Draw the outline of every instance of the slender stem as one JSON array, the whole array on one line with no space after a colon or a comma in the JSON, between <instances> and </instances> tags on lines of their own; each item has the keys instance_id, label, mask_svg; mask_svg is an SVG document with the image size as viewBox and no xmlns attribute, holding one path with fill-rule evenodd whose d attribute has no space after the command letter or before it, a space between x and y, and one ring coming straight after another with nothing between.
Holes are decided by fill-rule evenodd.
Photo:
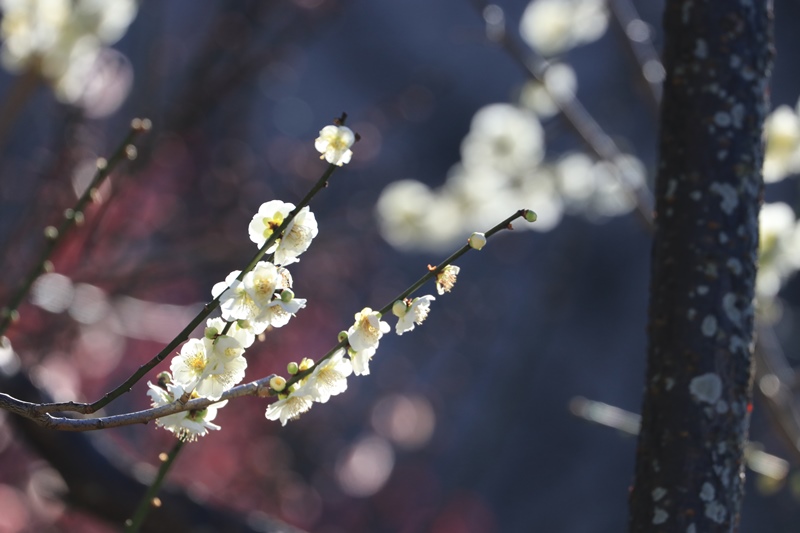
<instances>
[{"instance_id":1,"label":"slender stem","mask_svg":"<svg viewBox=\"0 0 800 533\"><path fill-rule=\"evenodd\" d=\"M90 404L72 402L48 404L42 404L37 410L38 414L68 411L89 414L96 412L126 392L152 369L160 363L181 344L187 340L192 331L208 317L219 305L220 294L210 301L186 327L158 354L149 361L141 366L123 383L105 395L99 400ZM286 217L281 224L270 236L239 275L236 280L241 281L246 273L253 269L258 262L263 258L265 253L280 237L302 208L307 206L311 200L321 189L325 188L331 175L338 167L334 164L329 164L325 171L313 187L300 202Z\"/></svg>"},{"instance_id":2,"label":"slender stem","mask_svg":"<svg viewBox=\"0 0 800 533\"><path fill-rule=\"evenodd\" d=\"M184 441L178 440L161 465L155 479L139 503L132 517L125 524L125 532L132 533L137 533L154 505L153 501L157 494L173 462L182 448Z\"/></svg>"},{"instance_id":3,"label":"slender stem","mask_svg":"<svg viewBox=\"0 0 800 533\"><path fill-rule=\"evenodd\" d=\"M0 335L4 334L13 321L18 317L18 309L22 302L29 292L36 279L46 270L49 258L71 228L83 220L85 207L93 200L101 183L122 160L135 157L132 144L138 135L150 129L150 120L134 119L127 135L107 161L98 160L98 168L90 184L71 209L66 210L58 227L48 227L45 231L45 245L37 261L7 305L0 310Z\"/></svg>"},{"instance_id":4,"label":"slender stem","mask_svg":"<svg viewBox=\"0 0 800 533\"><path fill-rule=\"evenodd\" d=\"M466 244L434 268L429 268L427 273L396 297L390 301L377 312L382 315L390 311L394 303L399 300L403 300L412 294L428 281L433 278L447 266L451 264L466 253L472 249L469 244ZM333 347L311 367L304 371L297 373L287 380L285 391L293 384L299 381L311 373L318 366L324 361L329 358L340 349L345 348L348 344L347 338L338 343ZM511 223L518 218L525 217L525 210L523 209L516 212L489 230L485 232L485 237L488 239L500 231L507 229L513 229ZM277 391L270 390L270 394L277 394Z\"/></svg>"},{"instance_id":5,"label":"slender stem","mask_svg":"<svg viewBox=\"0 0 800 533\"><path fill-rule=\"evenodd\" d=\"M31 419L45 427L52 429L78 432L105 429L143 423L175 413L191 410L201 410L215 403L245 396L259 396L274 395L279 393L271 389L269 383L272 375L234 387L224 392L220 399L197 398L184 403L177 401L171 404L131 413L103 417L81 419L52 416L48 413L58 411L72 411L81 412L87 408L86 404L35 404L18 400L6 394L0 393L0 408ZM428 272L413 284L379 310L382 315L390 309L395 301L405 299L445 268L470 250L471 246L465 245L435 267L429 267ZM287 387L309 375L318 365L330 357L338 350L344 348L349 344L345 338L335 345L310 368L291 377L287 382ZM526 210L519 210L489 230L485 234L487 239L505 229L513 229L511 223L518 218L525 216ZM54 406L60 407L69 405L71 408L54 409Z\"/></svg>"}]
</instances>

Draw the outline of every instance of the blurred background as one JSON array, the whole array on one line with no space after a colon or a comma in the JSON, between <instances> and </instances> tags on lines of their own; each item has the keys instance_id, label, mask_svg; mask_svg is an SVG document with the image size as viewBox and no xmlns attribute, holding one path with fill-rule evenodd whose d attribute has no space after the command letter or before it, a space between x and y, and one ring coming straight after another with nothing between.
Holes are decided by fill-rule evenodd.
<instances>
[{"instance_id":1,"label":"blurred background","mask_svg":"<svg viewBox=\"0 0 800 533\"><path fill-rule=\"evenodd\" d=\"M644 201L656 167L657 125L661 1L513 0L491 7L469 2L306 0L3 2L0 119L0 302L6 303L43 248L42 230L73 204L93 173L97 156L107 156L122 139L133 117L151 118L154 129L139 143L137 159L118 168L85 219L53 257L54 271L40 278L7 334L13 347L0 351L4 393L25 380L56 401L95 401L161 350L210 299L210 287L247 263L254 251L246 227L260 204L271 199L297 202L327 167L313 147L319 130L345 111L348 125L361 135L351 163L340 169L311 205L321 229L310 249L292 269L296 294L309 302L293 321L248 349L247 381L285 370L287 362L324 355L362 307L380 308L465 241L470 232L485 230L522 207L539 212L539 223L521 223L460 260L461 273L453 292L438 297L425 324L402 336L385 335L368 376L350 379L348 391L283 427L263 418L268 401L248 397L229 403L214 420L223 428L185 447L167 481L207 508L227 509L255 531L266 514L313 532L613 532L625 529L645 362L650 236L635 212L632 190ZM69 468L71 456L86 450L45 445L59 436L33 431L0 412L0 532L117 530L76 488L86 469ZM751 457L741 531L794 531L800 517L798 456L755 396ZM787 105L777 124L767 201L796 204L796 181L800 124L796 109L800 77L786 50L796 49L797 0L777 0L773 106ZM146 481L175 437L149 424L90 434L84 442L131 479ZM791 256L763 286L765 318L791 365L800 364L794 327L800 287L790 277L800 262ZM614 160L598 163L587 142L553 102L584 107L619 148ZM144 381L103 411L111 415L150 407ZM791 253L796 223L793 207L776 243ZM548 83L534 83L519 63L520 51ZM98 465L93 490L113 492L114 485ZM33 388L20 398L37 401Z\"/></svg>"}]
</instances>

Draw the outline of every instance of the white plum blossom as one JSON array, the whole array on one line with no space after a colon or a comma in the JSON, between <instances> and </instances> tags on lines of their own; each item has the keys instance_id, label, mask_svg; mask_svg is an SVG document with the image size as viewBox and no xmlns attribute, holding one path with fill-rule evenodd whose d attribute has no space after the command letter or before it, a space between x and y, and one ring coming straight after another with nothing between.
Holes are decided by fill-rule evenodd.
<instances>
[{"instance_id":1,"label":"white plum blossom","mask_svg":"<svg viewBox=\"0 0 800 533\"><path fill-rule=\"evenodd\" d=\"M430 310L430 304L436 298L431 295L428 295L415 298L409 303L406 301L396 301L393 307L393 313L398 317L398 321L396 325L396 334L401 335L405 332L413 330L416 325L421 325L428 315Z\"/></svg>"},{"instance_id":2,"label":"white plum blossom","mask_svg":"<svg viewBox=\"0 0 800 533\"><path fill-rule=\"evenodd\" d=\"M299 261L298 257L309 248L312 241L318 234L318 226L314 215L307 206L300 210L280 240L274 256L274 262L278 265L288 265Z\"/></svg>"},{"instance_id":3,"label":"white plum blossom","mask_svg":"<svg viewBox=\"0 0 800 533\"><path fill-rule=\"evenodd\" d=\"M241 272L237 270L230 273L223 282L216 283L212 288L212 294L215 298L219 297L220 307L223 319L227 321L242 320L249 320L259 312L259 308L245 289L243 282L237 279Z\"/></svg>"},{"instance_id":4,"label":"white plum blossom","mask_svg":"<svg viewBox=\"0 0 800 533\"><path fill-rule=\"evenodd\" d=\"M278 285L281 281L278 273L278 269L274 264L264 261L259 261L254 268L243 277L242 281L244 289L260 312L261 312L273 301Z\"/></svg>"},{"instance_id":5,"label":"white plum blossom","mask_svg":"<svg viewBox=\"0 0 800 533\"><path fill-rule=\"evenodd\" d=\"M324 403L328 401L331 396L343 393L347 388L347 378L352 374L353 370L352 364L349 359L344 358L345 350L341 349L334 353L331 357L320 363L306 379L304 386L309 392L314 401Z\"/></svg>"},{"instance_id":6,"label":"white plum blossom","mask_svg":"<svg viewBox=\"0 0 800 533\"><path fill-rule=\"evenodd\" d=\"M265 308L260 316L267 320L272 327L278 328L286 325L295 314L306 305L307 299L294 298L291 291L283 291L281 297L276 299ZM293 296L289 299L284 299L284 294L290 294Z\"/></svg>"},{"instance_id":7,"label":"white plum blossom","mask_svg":"<svg viewBox=\"0 0 800 533\"><path fill-rule=\"evenodd\" d=\"M348 329L347 334L348 341L354 353L351 356L355 375L369 375L369 362L376 351L381 337L390 331L389 324L380 320L381 316L368 307L355 315L355 324Z\"/></svg>"},{"instance_id":8,"label":"white plum blossom","mask_svg":"<svg viewBox=\"0 0 800 533\"><path fill-rule=\"evenodd\" d=\"M773 111L766 119L764 124L765 150L765 156L763 170L764 182L769 183L780 181L788 175L800 172L800 117L795 109L782 105Z\"/></svg>"},{"instance_id":9,"label":"white plum blossom","mask_svg":"<svg viewBox=\"0 0 800 533\"><path fill-rule=\"evenodd\" d=\"M208 358L206 352L206 342L202 339L189 339L181 348L180 354L172 359L170 367L175 383L180 386L186 391L192 391L196 386L205 373L208 365Z\"/></svg>"},{"instance_id":10,"label":"white plum blossom","mask_svg":"<svg viewBox=\"0 0 800 533\"><path fill-rule=\"evenodd\" d=\"M226 335L222 335L214 339L191 339L184 344L179 355L173 358L170 368L174 377L175 383L188 392L194 390L199 396L212 399L219 399L224 392L239 383L244 377L247 364L246 359L242 356L244 349L235 339Z\"/></svg>"},{"instance_id":11,"label":"white plum blossom","mask_svg":"<svg viewBox=\"0 0 800 533\"><path fill-rule=\"evenodd\" d=\"M220 426L212 423L217 414L218 410L227 404L227 400L209 406L202 410L192 410L177 413L156 419L156 425L173 433L176 437L185 442L195 441L198 437L205 436L209 430L220 430ZM184 395L184 390L178 385L172 383L167 380L166 389L148 382L148 395L151 399L151 407L159 407L173 403Z\"/></svg>"},{"instance_id":12,"label":"white plum blossom","mask_svg":"<svg viewBox=\"0 0 800 533\"><path fill-rule=\"evenodd\" d=\"M315 217L307 205L301 209L285 229L282 237L276 239L273 245L268 248L266 252L275 254L274 261L276 265L286 265L299 261L298 256L308 249L313 239L318 233L318 227ZM277 200L272 200L261 205L258 211L251 221L248 227L250 238L260 249L266 242L281 225L295 207L295 205Z\"/></svg>"},{"instance_id":13,"label":"white plum blossom","mask_svg":"<svg viewBox=\"0 0 800 533\"><path fill-rule=\"evenodd\" d=\"M323 155L319 158L326 160L329 163L339 166L350 162L352 155L352 150L350 149L356 140L356 136L352 130L346 126L328 125L321 130L318 137L315 141L315 148Z\"/></svg>"},{"instance_id":14,"label":"white plum blossom","mask_svg":"<svg viewBox=\"0 0 800 533\"><path fill-rule=\"evenodd\" d=\"M381 321L381 315L377 312L368 307L355 314L355 321L354 325L350 327L347 333L349 344L355 351L359 351L371 349L376 349L382 336L390 330L388 323Z\"/></svg>"},{"instance_id":15,"label":"white plum blossom","mask_svg":"<svg viewBox=\"0 0 800 533\"><path fill-rule=\"evenodd\" d=\"M313 401L312 390L301 386L283 399L282 398L267 407L265 417L270 420L280 420L284 427L288 421L296 419L311 408Z\"/></svg>"},{"instance_id":16,"label":"white plum blossom","mask_svg":"<svg viewBox=\"0 0 800 533\"><path fill-rule=\"evenodd\" d=\"M291 211L295 208L294 204L283 202L279 200L272 200L262 204L259 209L250 222L248 228L250 238L260 249L266 242L280 226ZM274 251L276 242L266 252Z\"/></svg>"},{"instance_id":17,"label":"white plum blossom","mask_svg":"<svg viewBox=\"0 0 800 533\"><path fill-rule=\"evenodd\" d=\"M456 282L458 274L460 273L460 267L455 265L446 265L436 276L436 286L438 294L441 295L451 291Z\"/></svg>"},{"instance_id":18,"label":"white plum blossom","mask_svg":"<svg viewBox=\"0 0 800 533\"><path fill-rule=\"evenodd\" d=\"M529 3L520 20L520 32L522 39L538 53L548 57L563 53L575 46L597 40L605 33L608 23L608 11L604 0L534 0Z\"/></svg>"},{"instance_id":19,"label":"white plum blossom","mask_svg":"<svg viewBox=\"0 0 800 533\"><path fill-rule=\"evenodd\" d=\"M237 340L244 349L248 348L254 343L256 335L248 321L244 320L236 320L232 322L227 334ZM215 329L218 333L222 332L228 323L220 317L207 320L207 327Z\"/></svg>"}]
</instances>

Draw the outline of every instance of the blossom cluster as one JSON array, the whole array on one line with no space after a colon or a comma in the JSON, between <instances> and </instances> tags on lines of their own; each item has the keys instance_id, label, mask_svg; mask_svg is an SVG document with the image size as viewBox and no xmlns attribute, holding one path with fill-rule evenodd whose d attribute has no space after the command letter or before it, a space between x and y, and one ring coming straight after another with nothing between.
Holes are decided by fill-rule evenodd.
<instances>
[{"instance_id":1,"label":"blossom cluster","mask_svg":"<svg viewBox=\"0 0 800 533\"><path fill-rule=\"evenodd\" d=\"M319 232L316 218L307 205L299 209L293 204L273 199L262 204L248 225L249 236L263 257L245 272L237 270L212 287L212 295L219 303L221 317L207 319L204 338L187 340L170 363L170 372L161 373L157 384L148 383L150 389L148 393L154 407L201 398L216 400L244 379L247 362L243 354L267 329L284 327L296 313L306 305L306 299L294 297L292 276L287 266L297 262ZM308 409L303 399L307 396L322 402L347 388L344 379L351 373L350 362L334 355L304 380L305 391L312 390L309 394L296 394L286 412L293 416ZM185 441L190 441L220 427L212 423L217 411L227 402L222 400L201 411L180 412L160 419L156 423ZM341 124L324 127L314 144L329 163L340 166L350 160L352 153L350 148L357 138L351 130ZM295 368L295 373L310 368L314 363L307 359ZM272 380L274 389L283 389L279 380ZM356 373L365 369L362 363Z\"/></svg>"},{"instance_id":2,"label":"blossom cluster","mask_svg":"<svg viewBox=\"0 0 800 533\"><path fill-rule=\"evenodd\" d=\"M545 136L541 121L548 109L539 96L535 105L543 108L536 110L508 103L490 104L478 110L461 145L461 159L450 170L442 187L433 189L421 181L409 179L394 182L383 190L376 207L381 235L393 246L400 249L425 249L438 251L452 247L469 228L487 226L503 216L510 205L532 205L539 216L536 224L528 227L537 231L549 231L559 224L565 213L580 214L595 222L629 213L636 205L629 190L644 187L646 172L644 165L634 156L622 155L614 161L595 162L589 155L577 152L567 154L554 161L545 161ZM558 92L550 85L558 86L563 98L574 92L574 83L567 79L548 82L548 92ZM569 70L555 69L553 77L569 78ZM629 182L620 181L620 169L624 169Z\"/></svg>"},{"instance_id":3,"label":"blossom cluster","mask_svg":"<svg viewBox=\"0 0 800 533\"><path fill-rule=\"evenodd\" d=\"M52 84L57 97L63 102L74 103L84 96L90 83L97 83L96 66L107 47L122 37L137 12L136 0L0 0L3 15L0 31L3 40L2 55L3 66L13 72L32 70Z\"/></svg>"},{"instance_id":4,"label":"blossom cluster","mask_svg":"<svg viewBox=\"0 0 800 533\"><path fill-rule=\"evenodd\" d=\"M268 407L265 417L271 420L280 420L283 425L309 410L315 402L324 403L332 396L342 393L347 389L347 379L352 373L358 376L370 374L370 363L378 348L383 335L390 332L390 327L379 312L368 307L355 314L355 323L339 336L346 346L338 349L315 365L313 361L307 358L298 363L290 363L288 370L291 375L305 372L304 376L287 387L285 378L277 376L272 379L270 385L279 395L279 399ZM408 298L394 302L392 312L398 319L395 330L399 336L423 323L428 316L431 302L436 299L430 294L412 299ZM452 289L460 269L453 264L440 269L436 277L437 292L441 295Z\"/></svg>"},{"instance_id":5,"label":"blossom cluster","mask_svg":"<svg viewBox=\"0 0 800 533\"><path fill-rule=\"evenodd\" d=\"M268 327L278 328L286 325L293 316L307 304L305 299L294 297L292 273L285 266L299 261L299 256L307 250L318 231L316 219L308 207L301 208L287 225L283 223L296 208L294 204L273 200L261 205L248 226L250 238L263 253L269 254L270 260L259 260L249 272L232 271L223 282L213 285L212 295L219 300L222 317L208 319L203 339L190 339L181 348L180 352L171 362L170 373L163 373L157 385L150 384L149 394L155 406L196 398L220 399L223 393L244 380L247 362L243 354ZM220 402L201 412L188 411L160 419L158 423L184 440L191 440L206 433L208 429L219 429L211 421L224 402Z\"/></svg>"}]
</instances>

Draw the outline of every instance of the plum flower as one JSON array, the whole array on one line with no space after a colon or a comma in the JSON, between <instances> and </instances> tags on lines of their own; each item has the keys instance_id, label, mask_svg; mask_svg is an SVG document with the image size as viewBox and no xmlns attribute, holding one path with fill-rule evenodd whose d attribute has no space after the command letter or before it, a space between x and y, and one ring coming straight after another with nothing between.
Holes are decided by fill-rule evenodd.
<instances>
[{"instance_id":1,"label":"plum flower","mask_svg":"<svg viewBox=\"0 0 800 533\"><path fill-rule=\"evenodd\" d=\"M413 330L416 325L421 325L423 321L427 318L430 308L430 304L435 298L431 295L418 297L409 303L408 300L395 302L392 309L393 313L399 318L396 327L396 334L401 335L405 332Z\"/></svg>"},{"instance_id":2,"label":"plum flower","mask_svg":"<svg viewBox=\"0 0 800 533\"><path fill-rule=\"evenodd\" d=\"M461 267L454 265L448 265L437 274L436 279L436 286L438 294L442 295L447 292L450 292L455 284Z\"/></svg>"},{"instance_id":3,"label":"plum flower","mask_svg":"<svg viewBox=\"0 0 800 533\"><path fill-rule=\"evenodd\" d=\"M225 334L214 339L191 339L184 344L179 355L172 359L170 368L175 379L175 383L188 392L194 390L199 396L218 400L224 392L240 382L244 377L247 362L242 355L244 350L239 342Z\"/></svg>"},{"instance_id":4,"label":"plum flower","mask_svg":"<svg viewBox=\"0 0 800 533\"><path fill-rule=\"evenodd\" d=\"M264 416L271 421L280 420L284 427L288 421L296 419L302 414L308 411L311 407L313 403L313 398L309 389L301 386L289 395L269 405Z\"/></svg>"},{"instance_id":5,"label":"plum flower","mask_svg":"<svg viewBox=\"0 0 800 533\"><path fill-rule=\"evenodd\" d=\"M298 256L308 249L312 240L318 233L318 227L315 217L307 206L301 209L283 231L283 236L276 239L273 245L268 248L266 252L275 254L275 263L279 265L287 265L298 261ZM281 226L288 215L295 209L295 205L277 200L272 200L261 205L248 226L248 231L251 239L260 249L274 233Z\"/></svg>"},{"instance_id":6,"label":"plum flower","mask_svg":"<svg viewBox=\"0 0 800 533\"><path fill-rule=\"evenodd\" d=\"M352 150L350 150L356 139L354 132L349 128L345 126L328 125L321 130L319 136L315 141L315 148L322 154L321 159L325 159L329 163L341 166L349 162L352 156Z\"/></svg>"},{"instance_id":7,"label":"plum flower","mask_svg":"<svg viewBox=\"0 0 800 533\"><path fill-rule=\"evenodd\" d=\"M353 368L350 360L343 357L346 350L340 349L329 358L318 365L308 377L304 387L307 387L313 400L317 402L324 403L328 401L330 397L344 392L347 388L347 377L352 374Z\"/></svg>"},{"instance_id":8,"label":"plum flower","mask_svg":"<svg viewBox=\"0 0 800 533\"><path fill-rule=\"evenodd\" d=\"M377 350L381 336L390 331L390 327L387 323L380 320L380 314L367 307L355 315L355 323L347 332L347 338L352 349L351 356L354 373L358 375L369 375L369 362Z\"/></svg>"},{"instance_id":9,"label":"plum flower","mask_svg":"<svg viewBox=\"0 0 800 533\"><path fill-rule=\"evenodd\" d=\"M212 423L217 414L218 410L227 404L227 400L209 406L201 410L193 410L176 413L156 419L156 425L170 431L179 439L185 442L195 441L197 437L204 436L211 430L219 430L220 426ZM151 407L159 407L173 403L183 395L184 391L182 387L173 383L167 378L166 389L148 382L149 390L147 394L152 399Z\"/></svg>"},{"instance_id":10,"label":"plum flower","mask_svg":"<svg viewBox=\"0 0 800 533\"><path fill-rule=\"evenodd\" d=\"M230 273L223 282L216 283L212 288L212 294L215 298L219 297L222 318L227 321L242 320L249 320L259 312L259 308L245 289L243 282L237 279L241 272L237 270Z\"/></svg>"}]
</instances>

